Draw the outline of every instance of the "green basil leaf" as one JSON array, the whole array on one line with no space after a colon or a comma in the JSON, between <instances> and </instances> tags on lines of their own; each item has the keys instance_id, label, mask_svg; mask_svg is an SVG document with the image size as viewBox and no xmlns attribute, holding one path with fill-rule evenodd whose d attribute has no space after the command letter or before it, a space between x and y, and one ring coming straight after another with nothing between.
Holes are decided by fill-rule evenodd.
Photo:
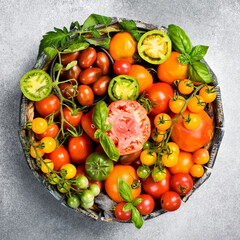
<instances>
[{"instance_id":1,"label":"green basil leaf","mask_svg":"<svg viewBox=\"0 0 240 240\"><path fill-rule=\"evenodd\" d=\"M194 47L193 48L190 54L191 58L191 62L200 61L206 54L209 47L208 46L198 45Z\"/></svg>"},{"instance_id":2,"label":"green basil leaf","mask_svg":"<svg viewBox=\"0 0 240 240\"><path fill-rule=\"evenodd\" d=\"M212 82L212 79L207 67L206 66L204 63L200 62L195 62L189 65L189 69L188 71L190 79L193 81L199 82L208 83Z\"/></svg>"},{"instance_id":3,"label":"green basil leaf","mask_svg":"<svg viewBox=\"0 0 240 240\"><path fill-rule=\"evenodd\" d=\"M104 125L102 128L103 133L104 132L109 132L107 131L111 130L112 126L112 124L106 124L108 125Z\"/></svg>"},{"instance_id":4,"label":"green basil leaf","mask_svg":"<svg viewBox=\"0 0 240 240\"><path fill-rule=\"evenodd\" d=\"M140 229L142 227L143 223L142 217L141 216L139 212L136 207L132 207L132 216L131 220L134 224L136 228Z\"/></svg>"},{"instance_id":5,"label":"green basil leaf","mask_svg":"<svg viewBox=\"0 0 240 240\"><path fill-rule=\"evenodd\" d=\"M67 53L71 53L83 50L87 48L88 48L89 44L88 43L84 43L80 42L81 43L77 43L70 45L66 50L65 48L63 52L64 54Z\"/></svg>"},{"instance_id":6,"label":"green basil leaf","mask_svg":"<svg viewBox=\"0 0 240 240\"><path fill-rule=\"evenodd\" d=\"M132 198L132 194L131 187L123 178L119 177L118 178L118 192L122 200L127 202L131 202Z\"/></svg>"},{"instance_id":7,"label":"green basil leaf","mask_svg":"<svg viewBox=\"0 0 240 240\"><path fill-rule=\"evenodd\" d=\"M103 101L99 101L94 108L92 116L92 120L94 124L97 128L102 129L105 124L108 114L108 109L106 103Z\"/></svg>"},{"instance_id":8,"label":"green basil leaf","mask_svg":"<svg viewBox=\"0 0 240 240\"><path fill-rule=\"evenodd\" d=\"M73 61L69 63L68 63L65 69L63 70L66 71L67 71L76 65L77 65L78 61Z\"/></svg>"},{"instance_id":9,"label":"green basil leaf","mask_svg":"<svg viewBox=\"0 0 240 240\"><path fill-rule=\"evenodd\" d=\"M184 65L188 65L190 61L189 55L187 54L181 54L177 56L177 59L179 63Z\"/></svg>"},{"instance_id":10,"label":"green basil leaf","mask_svg":"<svg viewBox=\"0 0 240 240\"><path fill-rule=\"evenodd\" d=\"M102 134L102 130L101 129L97 129L94 134L94 138L100 138L101 134Z\"/></svg>"},{"instance_id":11,"label":"green basil leaf","mask_svg":"<svg viewBox=\"0 0 240 240\"><path fill-rule=\"evenodd\" d=\"M125 204L122 210L124 212L128 211L132 209L133 205L131 202L129 202Z\"/></svg>"},{"instance_id":12,"label":"green basil leaf","mask_svg":"<svg viewBox=\"0 0 240 240\"><path fill-rule=\"evenodd\" d=\"M117 149L109 137L104 133L103 132L100 136L100 143L106 154L111 160L116 161L119 159L120 155L119 151Z\"/></svg>"},{"instance_id":13,"label":"green basil leaf","mask_svg":"<svg viewBox=\"0 0 240 240\"><path fill-rule=\"evenodd\" d=\"M100 44L100 46L106 49L107 50L108 50L110 45L111 37L107 37L109 38L105 38Z\"/></svg>"},{"instance_id":14,"label":"green basil leaf","mask_svg":"<svg viewBox=\"0 0 240 240\"><path fill-rule=\"evenodd\" d=\"M172 24L168 26L168 34L170 38L172 41L173 48L178 52L181 53L186 53L190 54L190 53L192 49L192 45L190 40L186 33L185 34L184 30L179 27L175 25Z\"/></svg>"},{"instance_id":15,"label":"green basil leaf","mask_svg":"<svg viewBox=\"0 0 240 240\"><path fill-rule=\"evenodd\" d=\"M133 205L136 206L140 204L143 200L142 198L135 198L132 202Z\"/></svg>"},{"instance_id":16,"label":"green basil leaf","mask_svg":"<svg viewBox=\"0 0 240 240\"><path fill-rule=\"evenodd\" d=\"M85 21L82 27L82 30L84 30L90 27L94 26L98 24L98 20L94 17L94 14L91 14Z\"/></svg>"},{"instance_id":17,"label":"green basil leaf","mask_svg":"<svg viewBox=\"0 0 240 240\"><path fill-rule=\"evenodd\" d=\"M63 65L58 63L57 62L54 66L53 71L54 72L61 70L63 67Z\"/></svg>"},{"instance_id":18,"label":"green basil leaf","mask_svg":"<svg viewBox=\"0 0 240 240\"><path fill-rule=\"evenodd\" d=\"M127 30L133 30L137 28L136 25L136 24L133 20L127 21L129 20L124 20L121 22L119 22L120 26L124 29Z\"/></svg>"},{"instance_id":19,"label":"green basil leaf","mask_svg":"<svg viewBox=\"0 0 240 240\"><path fill-rule=\"evenodd\" d=\"M94 29L93 28L92 33L95 38L100 38L101 36L99 32L97 31L99 30Z\"/></svg>"},{"instance_id":20,"label":"green basil leaf","mask_svg":"<svg viewBox=\"0 0 240 240\"><path fill-rule=\"evenodd\" d=\"M51 48L52 47L47 47L44 49L44 53L47 55L49 60L52 60L57 54L57 49Z\"/></svg>"},{"instance_id":21,"label":"green basil leaf","mask_svg":"<svg viewBox=\"0 0 240 240\"><path fill-rule=\"evenodd\" d=\"M112 20L111 17L108 17L96 14L91 14L94 16L98 23L106 25L110 24Z\"/></svg>"}]
</instances>

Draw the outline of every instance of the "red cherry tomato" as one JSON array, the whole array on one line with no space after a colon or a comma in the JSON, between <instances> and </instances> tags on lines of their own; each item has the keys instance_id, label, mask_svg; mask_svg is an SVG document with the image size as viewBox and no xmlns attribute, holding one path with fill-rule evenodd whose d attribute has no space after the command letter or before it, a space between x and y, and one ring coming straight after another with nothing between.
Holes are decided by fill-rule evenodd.
<instances>
[{"instance_id":1,"label":"red cherry tomato","mask_svg":"<svg viewBox=\"0 0 240 240\"><path fill-rule=\"evenodd\" d=\"M77 81L72 81L70 82L74 85L78 83L77 82L79 75L81 72L81 70L79 66L77 65L74 66L67 71L66 72L66 73L65 75L67 79L74 79Z\"/></svg>"},{"instance_id":2,"label":"red cherry tomato","mask_svg":"<svg viewBox=\"0 0 240 240\"><path fill-rule=\"evenodd\" d=\"M95 61L94 65L102 70L102 74L105 75L109 73L109 59L107 55L103 52L97 52L96 60Z\"/></svg>"},{"instance_id":3,"label":"red cherry tomato","mask_svg":"<svg viewBox=\"0 0 240 240\"><path fill-rule=\"evenodd\" d=\"M111 78L108 75L100 77L97 81L93 83L92 88L93 93L98 96L100 96L107 93L109 82L110 84Z\"/></svg>"},{"instance_id":4,"label":"red cherry tomato","mask_svg":"<svg viewBox=\"0 0 240 240\"><path fill-rule=\"evenodd\" d=\"M36 138L39 140L40 140L45 137L50 137L54 138L57 134L59 130L59 128L57 124L53 123L52 124L48 126L47 130L43 133L41 134L35 134Z\"/></svg>"},{"instance_id":5,"label":"red cherry tomato","mask_svg":"<svg viewBox=\"0 0 240 240\"><path fill-rule=\"evenodd\" d=\"M83 106L88 106L88 107L92 105L94 101L94 95L92 89L87 85L80 85L77 90L78 92L77 99L79 103Z\"/></svg>"},{"instance_id":6,"label":"red cherry tomato","mask_svg":"<svg viewBox=\"0 0 240 240\"><path fill-rule=\"evenodd\" d=\"M88 48L82 51L80 51L80 53L78 57L78 63L81 68L88 68L95 62L97 54L95 49L91 47L88 47Z\"/></svg>"},{"instance_id":7,"label":"red cherry tomato","mask_svg":"<svg viewBox=\"0 0 240 240\"><path fill-rule=\"evenodd\" d=\"M76 52L64 54L61 54L61 63L64 67L65 66L69 63L77 59L79 55L79 51Z\"/></svg>"},{"instance_id":8,"label":"red cherry tomato","mask_svg":"<svg viewBox=\"0 0 240 240\"><path fill-rule=\"evenodd\" d=\"M114 213L116 218L122 221L126 221L130 220L132 215L132 211L131 210L127 211L123 211L123 208L126 203L127 202L120 202L122 203L118 203L117 205Z\"/></svg>"},{"instance_id":9,"label":"red cherry tomato","mask_svg":"<svg viewBox=\"0 0 240 240\"><path fill-rule=\"evenodd\" d=\"M178 209L181 205L181 199L178 193L171 191L167 191L169 192L164 193L161 198L161 201L160 199L162 209L163 209L167 211L174 211Z\"/></svg>"},{"instance_id":10,"label":"red cherry tomato","mask_svg":"<svg viewBox=\"0 0 240 240\"><path fill-rule=\"evenodd\" d=\"M181 196L183 196L190 192L192 189L193 185L193 181L191 176L187 173L176 173L171 177L170 184L172 190L176 192Z\"/></svg>"},{"instance_id":11,"label":"red cherry tomato","mask_svg":"<svg viewBox=\"0 0 240 240\"><path fill-rule=\"evenodd\" d=\"M136 207L140 213L140 214L145 215L146 215L150 214L153 210L155 206L155 204L154 200L151 195L145 194L141 194L143 195L139 195L138 198L142 198L143 200L140 204L136 206Z\"/></svg>"},{"instance_id":12,"label":"red cherry tomato","mask_svg":"<svg viewBox=\"0 0 240 240\"><path fill-rule=\"evenodd\" d=\"M63 110L63 116L65 120L75 127L76 127L80 124L81 120L81 118L83 114L81 111L78 111L74 116L68 107L65 107ZM66 129L71 129L71 127L68 123L64 122L63 124L63 128ZM60 122L61 120L61 115L60 117Z\"/></svg>"},{"instance_id":13,"label":"red cherry tomato","mask_svg":"<svg viewBox=\"0 0 240 240\"><path fill-rule=\"evenodd\" d=\"M82 84L87 84L85 85L91 84L95 82L102 76L102 72L100 68L92 67L90 68L88 68L83 71L79 74L79 82Z\"/></svg>"},{"instance_id":14,"label":"red cherry tomato","mask_svg":"<svg viewBox=\"0 0 240 240\"><path fill-rule=\"evenodd\" d=\"M67 99L71 100L73 95L74 95L74 89L70 83L63 83L59 85L59 87L61 91L63 97Z\"/></svg>"},{"instance_id":15,"label":"red cherry tomato","mask_svg":"<svg viewBox=\"0 0 240 240\"><path fill-rule=\"evenodd\" d=\"M129 75L129 74L131 70L131 63L130 65L129 61L123 59L119 59L121 60L118 60L114 63L113 68L116 75Z\"/></svg>"}]
</instances>

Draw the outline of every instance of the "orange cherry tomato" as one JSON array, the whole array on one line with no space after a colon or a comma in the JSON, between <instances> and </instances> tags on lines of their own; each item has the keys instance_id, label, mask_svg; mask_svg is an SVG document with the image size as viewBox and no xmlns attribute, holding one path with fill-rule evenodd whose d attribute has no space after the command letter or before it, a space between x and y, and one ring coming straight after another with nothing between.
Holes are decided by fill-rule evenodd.
<instances>
[{"instance_id":1,"label":"orange cherry tomato","mask_svg":"<svg viewBox=\"0 0 240 240\"><path fill-rule=\"evenodd\" d=\"M191 176L194 177L198 178L202 177L203 173L204 175L204 170L203 166L198 164L194 164L191 169L190 172Z\"/></svg>"},{"instance_id":2,"label":"orange cherry tomato","mask_svg":"<svg viewBox=\"0 0 240 240\"><path fill-rule=\"evenodd\" d=\"M172 167L176 165L178 162L178 154L174 152L173 152L168 155L163 155L162 157L162 161L164 165L164 166L168 167Z\"/></svg>"},{"instance_id":3,"label":"orange cherry tomato","mask_svg":"<svg viewBox=\"0 0 240 240\"><path fill-rule=\"evenodd\" d=\"M170 99L169 103L169 107L171 111L175 113L179 113L182 109L185 103L185 98L181 96L177 96L176 98ZM187 106L185 106L183 111L185 111Z\"/></svg>"},{"instance_id":4,"label":"orange cherry tomato","mask_svg":"<svg viewBox=\"0 0 240 240\"><path fill-rule=\"evenodd\" d=\"M202 97L198 95L194 96L188 103L188 108L191 112L196 113L200 112L205 108L206 104L206 103Z\"/></svg>"},{"instance_id":5,"label":"orange cherry tomato","mask_svg":"<svg viewBox=\"0 0 240 240\"><path fill-rule=\"evenodd\" d=\"M216 92L214 88L214 87L209 86L205 86L200 90L199 94L203 99L206 103L209 103L214 101L216 97Z\"/></svg>"},{"instance_id":6,"label":"orange cherry tomato","mask_svg":"<svg viewBox=\"0 0 240 240\"><path fill-rule=\"evenodd\" d=\"M158 130L162 131L166 130L170 128L172 124L171 118L168 114L164 113L161 113L157 115L154 119L154 125Z\"/></svg>"},{"instance_id":7,"label":"orange cherry tomato","mask_svg":"<svg viewBox=\"0 0 240 240\"><path fill-rule=\"evenodd\" d=\"M208 163L210 156L209 158L209 154L208 150L204 149L205 148L201 148L199 149L193 153L193 160L195 164L200 164L202 165Z\"/></svg>"},{"instance_id":8,"label":"orange cherry tomato","mask_svg":"<svg viewBox=\"0 0 240 240\"><path fill-rule=\"evenodd\" d=\"M194 86L193 82L189 79L185 79L181 81L180 81L178 85L178 88L179 92L186 95L192 93L193 89L194 91Z\"/></svg>"},{"instance_id":9,"label":"orange cherry tomato","mask_svg":"<svg viewBox=\"0 0 240 240\"><path fill-rule=\"evenodd\" d=\"M51 123L53 124L50 124L45 132L41 134L35 134L37 139L40 140L45 137L50 137L54 138L57 134L59 130L59 128L57 124L55 123Z\"/></svg>"},{"instance_id":10,"label":"orange cherry tomato","mask_svg":"<svg viewBox=\"0 0 240 240\"><path fill-rule=\"evenodd\" d=\"M33 158L37 158L37 154L38 152L38 154L41 158L45 153L41 148L37 147L36 149L36 151L35 151L35 150L31 144L30 150L30 154ZM35 141L34 146L37 146L41 143L36 143ZM35 152L38 151L37 152L37 153Z\"/></svg>"},{"instance_id":11,"label":"orange cherry tomato","mask_svg":"<svg viewBox=\"0 0 240 240\"><path fill-rule=\"evenodd\" d=\"M166 137L166 131L161 131L156 128L153 128L151 135L152 139L156 142L158 142L158 143L163 141Z\"/></svg>"},{"instance_id":12,"label":"orange cherry tomato","mask_svg":"<svg viewBox=\"0 0 240 240\"><path fill-rule=\"evenodd\" d=\"M176 143L172 142L168 142L167 145L169 148L170 152L175 152L178 156L180 149L179 151L179 147Z\"/></svg>"},{"instance_id":13,"label":"orange cherry tomato","mask_svg":"<svg viewBox=\"0 0 240 240\"><path fill-rule=\"evenodd\" d=\"M188 115L188 119L186 121L185 119L183 123L185 127L186 128L189 130L196 130L200 125L201 121L199 116L193 113L191 113Z\"/></svg>"},{"instance_id":14,"label":"orange cherry tomato","mask_svg":"<svg viewBox=\"0 0 240 240\"><path fill-rule=\"evenodd\" d=\"M140 155L140 160L142 163L143 164L149 166L155 163L157 159L157 154L154 152L150 152L147 150L143 150Z\"/></svg>"}]
</instances>

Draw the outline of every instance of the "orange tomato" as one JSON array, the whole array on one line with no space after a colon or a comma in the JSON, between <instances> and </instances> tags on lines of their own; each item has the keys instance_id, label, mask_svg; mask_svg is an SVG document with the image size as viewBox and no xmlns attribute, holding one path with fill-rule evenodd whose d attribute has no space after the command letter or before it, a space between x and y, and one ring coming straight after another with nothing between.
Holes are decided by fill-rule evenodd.
<instances>
[{"instance_id":1,"label":"orange tomato","mask_svg":"<svg viewBox=\"0 0 240 240\"><path fill-rule=\"evenodd\" d=\"M179 113L182 109L185 104L185 98L181 96L177 96L177 98L173 98L169 100L169 107L171 111L175 113ZM183 110L184 112L186 109L187 105L186 105Z\"/></svg>"},{"instance_id":2,"label":"orange tomato","mask_svg":"<svg viewBox=\"0 0 240 240\"><path fill-rule=\"evenodd\" d=\"M139 176L138 178L136 171L132 166L126 165L116 165L111 173L104 183L105 189L109 197L113 200L118 203L123 201L120 196L118 192L118 178L120 177L124 179L131 187L132 193L132 199L134 199L140 195L141 193L141 186L137 188L133 189L131 185L135 179L138 180L139 180Z\"/></svg>"},{"instance_id":3,"label":"orange tomato","mask_svg":"<svg viewBox=\"0 0 240 240\"><path fill-rule=\"evenodd\" d=\"M204 170L203 166L198 164L194 164L191 169L190 172L190 173L192 176L193 177L199 178L202 177L203 173L204 175Z\"/></svg>"},{"instance_id":4,"label":"orange tomato","mask_svg":"<svg viewBox=\"0 0 240 240\"><path fill-rule=\"evenodd\" d=\"M36 151L35 150L31 144L30 150L30 154L33 158L37 158L37 154L38 152L38 154L41 158L45 153L41 148L37 147L36 147ZM36 142L35 141L34 146L38 146L40 143ZM37 153L36 152L37 151Z\"/></svg>"},{"instance_id":5,"label":"orange tomato","mask_svg":"<svg viewBox=\"0 0 240 240\"><path fill-rule=\"evenodd\" d=\"M194 86L193 82L189 79L185 79L181 81L180 81L178 85L178 89L180 93L188 95L187 94L193 93L191 92L194 90Z\"/></svg>"},{"instance_id":6,"label":"orange tomato","mask_svg":"<svg viewBox=\"0 0 240 240\"><path fill-rule=\"evenodd\" d=\"M200 112L205 108L206 104L206 103L202 97L198 95L196 95L188 102L188 106L187 104L189 110L194 113L196 113Z\"/></svg>"},{"instance_id":7,"label":"orange tomato","mask_svg":"<svg viewBox=\"0 0 240 240\"><path fill-rule=\"evenodd\" d=\"M213 102L216 98L216 92L214 88L215 87L209 86L205 86L200 90L199 94L203 99L206 103L208 103Z\"/></svg>"},{"instance_id":8,"label":"orange tomato","mask_svg":"<svg viewBox=\"0 0 240 240\"><path fill-rule=\"evenodd\" d=\"M201 148L199 149L193 153L193 159L194 163L199 164L204 164L208 163L208 162L210 158L208 150L204 149L205 148Z\"/></svg>"}]
</instances>

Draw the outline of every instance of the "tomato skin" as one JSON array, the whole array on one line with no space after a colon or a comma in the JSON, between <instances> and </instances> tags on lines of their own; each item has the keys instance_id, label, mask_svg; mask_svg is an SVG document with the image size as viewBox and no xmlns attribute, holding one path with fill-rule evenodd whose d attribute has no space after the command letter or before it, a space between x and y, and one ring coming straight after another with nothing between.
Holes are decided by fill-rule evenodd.
<instances>
[{"instance_id":1,"label":"tomato skin","mask_svg":"<svg viewBox=\"0 0 240 240\"><path fill-rule=\"evenodd\" d=\"M174 82L174 80L182 80L187 78L188 76L188 65L184 65L179 63L177 59L177 58L180 53L176 52L173 51L168 59L163 63L158 66L157 72L158 78L161 80L159 81L165 82L170 84Z\"/></svg>"},{"instance_id":2,"label":"tomato skin","mask_svg":"<svg viewBox=\"0 0 240 240\"><path fill-rule=\"evenodd\" d=\"M118 203L123 201L120 196L118 192L118 178L120 177L127 181L130 187L134 180L134 179L139 180L136 171L132 166L128 165L116 165L113 169L109 176L105 181L104 183L105 189L109 197L113 200ZM131 187L132 193L132 199L134 199L140 195L141 193L141 187L137 187L139 188L133 189Z\"/></svg>"},{"instance_id":3,"label":"tomato skin","mask_svg":"<svg viewBox=\"0 0 240 240\"><path fill-rule=\"evenodd\" d=\"M113 66L113 69L116 75L129 75L129 74L131 70L131 63L130 65L129 61L122 59L120 59L116 61Z\"/></svg>"},{"instance_id":4,"label":"tomato skin","mask_svg":"<svg viewBox=\"0 0 240 240\"><path fill-rule=\"evenodd\" d=\"M93 83L92 88L93 93L98 96L100 96L107 93L109 82L110 84L111 79L108 75L100 77L97 81Z\"/></svg>"},{"instance_id":5,"label":"tomato skin","mask_svg":"<svg viewBox=\"0 0 240 240\"><path fill-rule=\"evenodd\" d=\"M140 151L137 151L133 153L125 155L120 156L119 161L121 164L130 164L134 162L134 161L138 159L142 151L143 150L138 150Z\"/></svg>"},{"instance_id":6,"label":"tomato skin","mask_svg":"<svg viewBox=\"0 0 240 240\"><path fill-rule=\"evenodd\" d=\"M150 214L153 210L155 206L155 204L154 200L151 195L146 194L142 194L138 196L138 198L142 198L143 200L140 204L136 206L136 207L140 213L140 214L145 215L146 215Z\"/></svg>"},{"instance_id":7,"label":"tomato skin","mask_svg":"<svg viewBox=\"0 0 240 240\"><path fill-rule=\"evenodd\" d=\"M80 67L77 65L74 66L67 71L66 72L66 78L69 79L73 79L77 80L81 71ZM71 81L71 82L73 85L77 83L75 81Z\"/></svg>"},{"instance_id":8,"label":"tomato skin","mask_svg":"<svg viewBox=\"0 0 240 240\"><path fill-rule=\"evenodd\" d=\"M45 137L50 137L54 138L57 134L59 130L59 128L57 124L56 123L52 123L54 124L49 125L47 129L44 133L40 134L35 134L36 138L39 140L40 140Z\"/></svg>"},{"instance_id":9,"label":"tomato skin","mask_svg":"<svg viewBox=\"0 0 240 240\"><path fill-rule=\"evenodd\" d=\"M81 68L88 68L95 62L97 55L96 50L93 48L91 47L87 47L89 48L82 50L84 51L80 51L80 53L78 57L78 63Z\"/></svg>"},{"instance_id":10,"label":"tomato skin","mask_svg":"<svg viewBox=\"0 0 240 240\"><path fill-rule=\"evenodd\" d=\"M161 201L160 199L162 209L166 210L167 211L174 211L178 209L181 205L181 199L178 193L171 191L164 193L161 198Z\"/></svg>"},{"instance_id":11,"label":"tomato skin","mask_svg":"<svg viewBox=\"0 0 240 240\"><path fill-rule=\"evenodd\" d=\"M140 160L140 158L137 159L133 162L131 163L131 167L132 165L137 171L138 167L142 166L142 164Z\"/></svg>"},{"instance_id":12,"label":"tomato skin","mask_svg":"<svg viewBox=\"0 0 240 240\"><path fill-rule=\"evenodd\" d=\"M202 148L200 149L199 149L193 153L193 162L196 164L200 164L202 165L208 163L208 162L210 158L208 150Z\"/></svg>"},{"instance_id":13,"label":"tomato skin","mask_svg":"<svg viewBox=\"0 0 240 240\"><path fill-rule=\"evenodd\" d=\"M175 191L177 193L181 196L183 196L185 195L191 191L193 186L193 181L191 176L187 173L177 173L173 175L172 176L170 182L171 190Z\"/></svg>"},{"instance_id":14,"label":"tomato skin","mask_svg":"<svg viewBox=\"0 0 240 240\"><path fill-rule=\"evenodd\" d=\"M117 204L116 208L114 213L116 218L122 221L126 221L130 220L132 216L132 212L131 210L127 211L123 211L123 208L126 203L127 202L121 202Z\"/></svg>"},{"instance_id":15,"label":"tomato skin","mask_svg":"<svg viewBox=\"0 0 240 240\"><path fill-rule=\"evenodd\" d=\"M83 106L88 106L88 107L92 105L94 101L94 95L92 89L87 85L80 85L77 90L78 92L77 99L79 103Z\"/></svg>"},{"instance_id":16,"label":"tomato skin","mask_svg":"<svg viewBox=\"0 0 240 240\"><path fill-rule=\"evenodd\" d=\"M83 71L79 74L79 78L78 78L80 83L86 85L91 84L95 82L102 76L102 72L100 68L92 67L90 68L88 68Z\"/></svg>"},{"instance_id":17,"label":"tomato skin","mask_svg":"<svg viewBox=\"0 0 240 240\"><path fill-rule=\"evenodd\" d=\"M45 132L47 130L48 126L48 125L47 121L43 118L37 117L38 118L34 118L32 122L32 127L31 127L33 132L37 134L41 134Z\"/></svg>"},{"instance_id":18,"label":"tomato skin","mask_svg":"<svg viewBox=\"0 0 240 240\"><path fill-rule=\"evenodd\" d=\"M60 102L59 98L55 95L54 94L40 101L36 101L35 104L36 110L39 114L40 116L44 118L51 114L51 113L56 112L54 115L55 118L58 114L59 115L60 106Z\"/></svg>"},{"instance_id":19,"label":"tomato skin","mask_svg":"<svg viewBox=\"0 0 240 240\"><path fill-rule=\"evenodd\" d=\"M70 159L69 154L65 147L62 144L61 146L57 148L52 152L51 153L45 154L45 158L48 159L52 160L52 161L54 164L54 170L56 171L60 170L61 167L66 164L70 164Z\"/></svg>"},{"instance_id":20,"label":"tomato skin","mask_svg":"<svg viewBox=\"0 0 240 240\"><path fill-rule=\"evenodd\" d=\"M70 83L63 83L59 85L59 87L64 98L71 100L73 95L74 95L74 89Z\"/></svg>"},{"instance_id":21,"label":"tomato skin","mask_svg":"<svg viewBox=\"0 0 240 240\"><path fill-rule=\"evenodd\" d=\"M83 133L81 136L77 137L70 137L69 141L68 142L68 149L71 161L76 164L80 164L84 163L87 157L91 154L92 150L92 142L90 138L85 134Z\"/></svg>"},{"instance_id":22,"label":"tomato skin","mask_svg":"<svg viewBox=\"0 0 240 240\"><path fill-rule=\"evenodd\" d=\"M64 107L66 108L63 108L63 115L64 119L75 127L76 127L80 124L82 115L84 114L80 111L75 115L73 115L68 107ZM65 122L63 124L63 128L66 129L71 129L71 126ZM61 115L60 117L60 122L61 120Z\"/></svg>"},{"instance_id":23,"label":"tomato skin","mask_svg":"<svg viewBox=\"0 0 240 240\"><path fill-rule=\"evenodd\" d=\"M133 77L136 78L139 84L140 89L139 94L141 94L148 88L152 86L153 82L153 78L152 76L147 69L140 65L134 64L136 65L132 65L130 72L128 75Z\"/></svg>"},{"instance_id":24,"label":"tomato skin","mask_svg":"<svg viewBox=\"0 0 240 240\"><path fill-rule=\"evenodd\" d=\"M69 63L77 59L79 55L79 51L76 52L64 54L61 54L61 63L64 67L65 66Z\"/></svg>"},{"instance_id":25,"label":"tomato skin","mask_svg":"<svg viewBox=\"0 0 240 240\"><path fill-rule=\"evenodd\" d=\"M155 83L151 85L151 87L146 90L146 97L150 99L150 101L151 101L160 105L161 106L155 105L152 106L152 111L149 113L152 115L156 115L160 113L168 112L169 108L169 104L170 98L174 96L174 92L172 87L167 83Z\"/></svg>"},{"instance_id":26,"label":"tomato skin","mask_svg":"<svg viewBox=\"0 0 240 240\"><path fill-rule=\"evenodd\" d=\"M133 57L134 54L137 50L137 43L130 33L126 32L120 32L116 34L115 34L110 43L109 52L112 57L114 60L115 61L120 59L124 59L132 63L134 62Z\"/></svg>"},{"instance_id":27,"label":"tomato skin","mask_svg":"<svg viewBox=\"0 0 240 240\"><path fill-rule=\"evenodd\" d=\"M172 141L176 143L179 147L180 149L185 151L188 152L193 152L207 144L210 139L213 127L212 120L204 110L198 113L194 113L200 117L200 126L195 130L189 130L184 127L184 123L182 116L179 117L174 126L173 129L171 136ZM183 112L183 117L187 118L189 111L187 110ZM173 115L172 118L173 118L177 115Z\"/></svg>"},{"instance_id":28,"label":"tomato skin","mask_svg":"<svg viewBox=\"0 0 240 240\"><path fill-rule=\"evenodd\" d=\"M144 181L142 183L143 188L146 193L150 195L155 199L160 199L160 198L165 192L170 191L170 180L171 176L168 170L166 169L165 169L167 173L166 177L161 181L155 183L151 175Z\"/></svg>"},{"instance_id":29,"label":"tomato skin","mask_svg":"<svg viewBox=\"0 0 240 240\"><path fill-rule=\"evenodd\" d=\"M96 57L96 61L95 59L94 66L95 66L101 69L102 70L102 74L105 75L109 73L109 59L107 55L103 52L97 52Z\"/></svg>"}]
</instances>

